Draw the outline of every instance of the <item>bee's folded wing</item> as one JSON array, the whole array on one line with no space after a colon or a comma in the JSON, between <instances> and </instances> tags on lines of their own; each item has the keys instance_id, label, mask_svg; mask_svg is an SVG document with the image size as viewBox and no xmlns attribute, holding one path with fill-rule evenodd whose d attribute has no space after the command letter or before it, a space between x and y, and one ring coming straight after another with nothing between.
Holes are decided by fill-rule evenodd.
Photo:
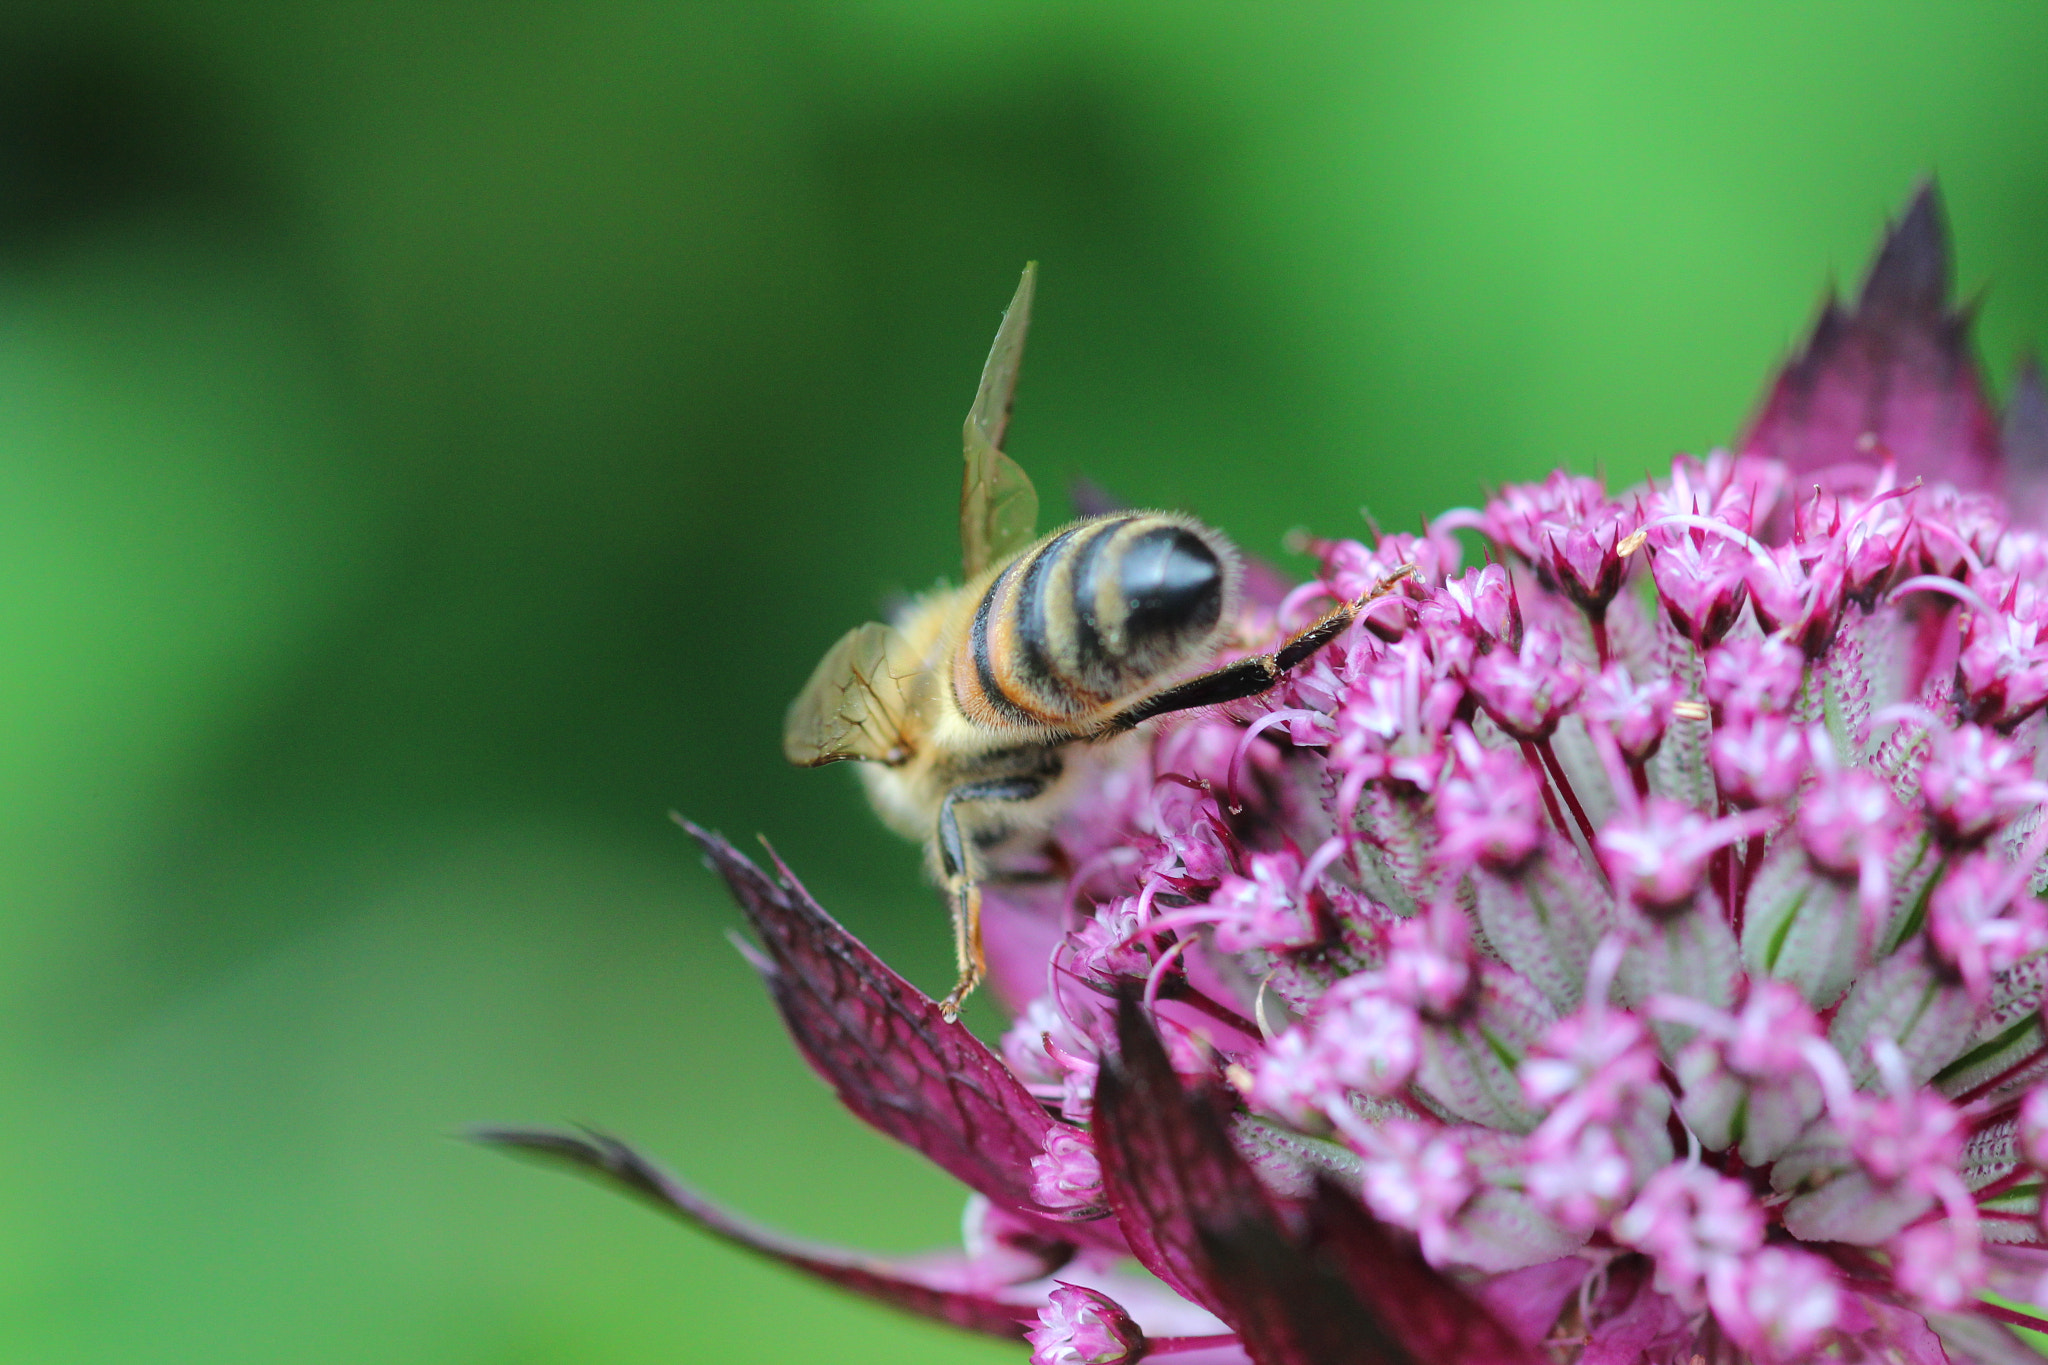
<instances>
[{"instance_id":1,"label":"bee's folded wing","mask_svg":"<svg viewBox=\"0 0 2048 1365\"><path fill-rule=\"evenodd\" d=\"M1027 265L985 364L978 392L964 428L965 465L961 506L961 531L964 569L969 580L987 566L1020 551L1034 539L1038 505L1035 489L1026 473L1001 450L1008 425L1035 288L1036 262Z\"/></svg>"},{"instance_id":2,"label":"bee's folded wing","mask_svg":"<svg viewBox=\"0 0 2048 1365\"><path fill-rule=\"evenodd\" d=\"M911 691L921 673L908 643L896 629L874 621L852 629L829 650L785 715L784 752L789 761L803 767L854 759L896 763L910 756L910 737L907 729L913 702Z\"/></svg>"}]
</instances>

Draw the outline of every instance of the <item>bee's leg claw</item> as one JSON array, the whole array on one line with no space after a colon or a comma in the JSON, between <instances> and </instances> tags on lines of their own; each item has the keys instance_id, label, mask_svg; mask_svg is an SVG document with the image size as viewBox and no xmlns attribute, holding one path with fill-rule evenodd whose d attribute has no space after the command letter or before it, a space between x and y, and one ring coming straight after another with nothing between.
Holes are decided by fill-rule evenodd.
<instances>
[{"instance_id":1,"label":"bee's leg claw","mask_svg":"<svg viewBox=\"0 0 2048 1365\"><path fill-rule=\"evenodd\" d=\"M966 999L979 984L980 974L976 972L964 976L941 1002L939 1007L943 1019L949 1023L957 1022Z\"/></svg>"},{"instance_id":2,"label":"bee's leg claw","mask_svg":"<svg viewBox=\"0 0 2048 1365\"><path fill-rule=\"evenodd\" d=\"M948 1022L956 1022L966 999L980 984L986 972L979 923L980 899L978 884L963 880L954 890L956 942L960 975L954 987L940 1003L941 1016Z\"/></svg>"}]
</instances>

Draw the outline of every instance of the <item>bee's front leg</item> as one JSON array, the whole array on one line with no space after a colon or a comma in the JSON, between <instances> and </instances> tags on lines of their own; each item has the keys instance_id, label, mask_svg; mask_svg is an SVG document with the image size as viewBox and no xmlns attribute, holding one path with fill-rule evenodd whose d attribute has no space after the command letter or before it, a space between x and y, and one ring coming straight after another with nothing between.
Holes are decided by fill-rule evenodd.
<instances>
[{"instance_id":1,"label":"bee's front leg","mask_svg":"<svg viewBox=\"0 0 2048 1365\"><path fill-rule=\"evenodd\" d=\"M986 975L980 918L983 869L977 841L963 835L957 806L964 802L1025 802L1040 795L1047 789L1046 777L1028 776L970 782L950 789L941 803L937 825L937 845L941 872L952 911L959 978L953 990L941 1002L942 1015L950 1022L956 1020L963 1003Z\"/></svg>"}]
</instances>

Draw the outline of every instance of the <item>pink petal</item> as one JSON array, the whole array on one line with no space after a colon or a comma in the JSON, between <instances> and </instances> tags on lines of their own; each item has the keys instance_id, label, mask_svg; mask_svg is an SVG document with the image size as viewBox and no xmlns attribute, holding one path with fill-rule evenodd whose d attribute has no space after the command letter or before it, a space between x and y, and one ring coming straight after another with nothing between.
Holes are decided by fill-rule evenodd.
<instances>
[{"instance_id":1,"label":"pink petal","mask_svg":"<svg viewBox=\"0 0 2048 1365\"><path fill-rule=\"evenodd\" d=\"M974 1275L965 1257L953 1255L908 1261L863 1256L793 1240L759 1227L716 1206L617 1139L594 1133L587 1136L537 1130L483 1129L471 1135L484 1143L568 1164L651 1203L724 1240L846 1290L911 1313L984 1334L1021 1340L1036 1311L1036 1303L1013 1303L966 1287Z\"/></svg>"},{"instance_id":2,"label":"pink petal","mask_svg":"<svg viewBox=\"0 0 2048 1365\"><path fill-rule=\"evenodd\" d=\"M1951 1358L1925 1316L1907 1308L1882 1302L1867 1296L1844 1296L1849 1310L1842 1325L1843 1335L1852 1337L1872 1357L1898 1362L1902 1365L1953 1365ZM1856 1321L1854 1307L1860 1307L1867 1316L1862 1324Z\"/></svg>"},{"instance_id":3,"label":"pink petal","mask_svg":"<svg viewBox=\"0 0 2048 1365\"><path fill-rule=\"evenodd\" d=\"M1689 1335L1686 1316L1669 1297L1653 1290L1648 1273L1638 1270L1633 1292L1622 1308L1601 1320L1592 1332L1577 1365L1637 1365L1654 1358L1649 1349L1660 1341L1668 1346ZM1621 1294L1630 1292L1624 1286L1606 1296L1609 1303L1620 1301Z\"/></svg>"},{"instance_id":4,"label":"pink petal","mask_svg":"<svg viewBox=\"0 0 2048 1365\"><path fill-rule=\"evenodd\" d=\"M1923 185L1887 234L1852 310L1828 298L1803 351L1784 366L1743 443L1743 453L1782 459L1790 468L1797 488L1833 467L1851 463L1875 464L1881 456L1870 437L1896 458L1902 482L1921 476L1953 483L1968 491L1999 491L2000 451L1997 424L1983 391L1969 340L1970 311L1950 308L1951 253L1938 196L1932 184Z\"/></svg>"},{"instance_id":5,"label":"pink petal","mask_svg":"<svg viewBox=\"0 0 2048 1365\"><path fill-rule=\"evenodd\" d=\"M1475 1293L1500 1323L1530 1347L1540 1345L1553 1329L1568 1299L1579 1289L1593 1269L1590 1263L1578 1256L1567 1256L1488 1279Z\"/></svg>"}]
</instances>

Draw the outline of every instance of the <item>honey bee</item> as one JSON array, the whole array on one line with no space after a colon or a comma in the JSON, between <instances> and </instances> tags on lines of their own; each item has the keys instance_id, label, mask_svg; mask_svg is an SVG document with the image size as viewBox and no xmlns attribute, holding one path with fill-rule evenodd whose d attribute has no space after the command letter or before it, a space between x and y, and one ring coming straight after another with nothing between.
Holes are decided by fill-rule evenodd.
<instances>
[{"instance_id":1,"label":"honey bee","mask_svg":"<svg viewBox=\"0 0 2048 1365\"><path fill-rule=\"evenodd\" d=\"M1002 451L1035 287L1036 264L1027 265L989 354L964 430L965 467L960 516L964 582L911 601L891 622L858 625L830 649L786 714L785 757L803 767L860 759L870 799L888 825L927 844L928 859L951 904L959 978L940 1008L949 1021L985 975L979 912L988 851L1011 837L1049 826L1071 777L1070 749L1112 741L1154 717L1256 695L1340 634L1366 606L1413 570L1404 565L1359 600L1338 605L1271 651L1187 676L1221 652L1238 624L1242 573L1237 550L1224 535L1183 514L1147 511L1092 515L1037 537L1037 497L1028 475Z\"/></svg>"}]
</instances>

